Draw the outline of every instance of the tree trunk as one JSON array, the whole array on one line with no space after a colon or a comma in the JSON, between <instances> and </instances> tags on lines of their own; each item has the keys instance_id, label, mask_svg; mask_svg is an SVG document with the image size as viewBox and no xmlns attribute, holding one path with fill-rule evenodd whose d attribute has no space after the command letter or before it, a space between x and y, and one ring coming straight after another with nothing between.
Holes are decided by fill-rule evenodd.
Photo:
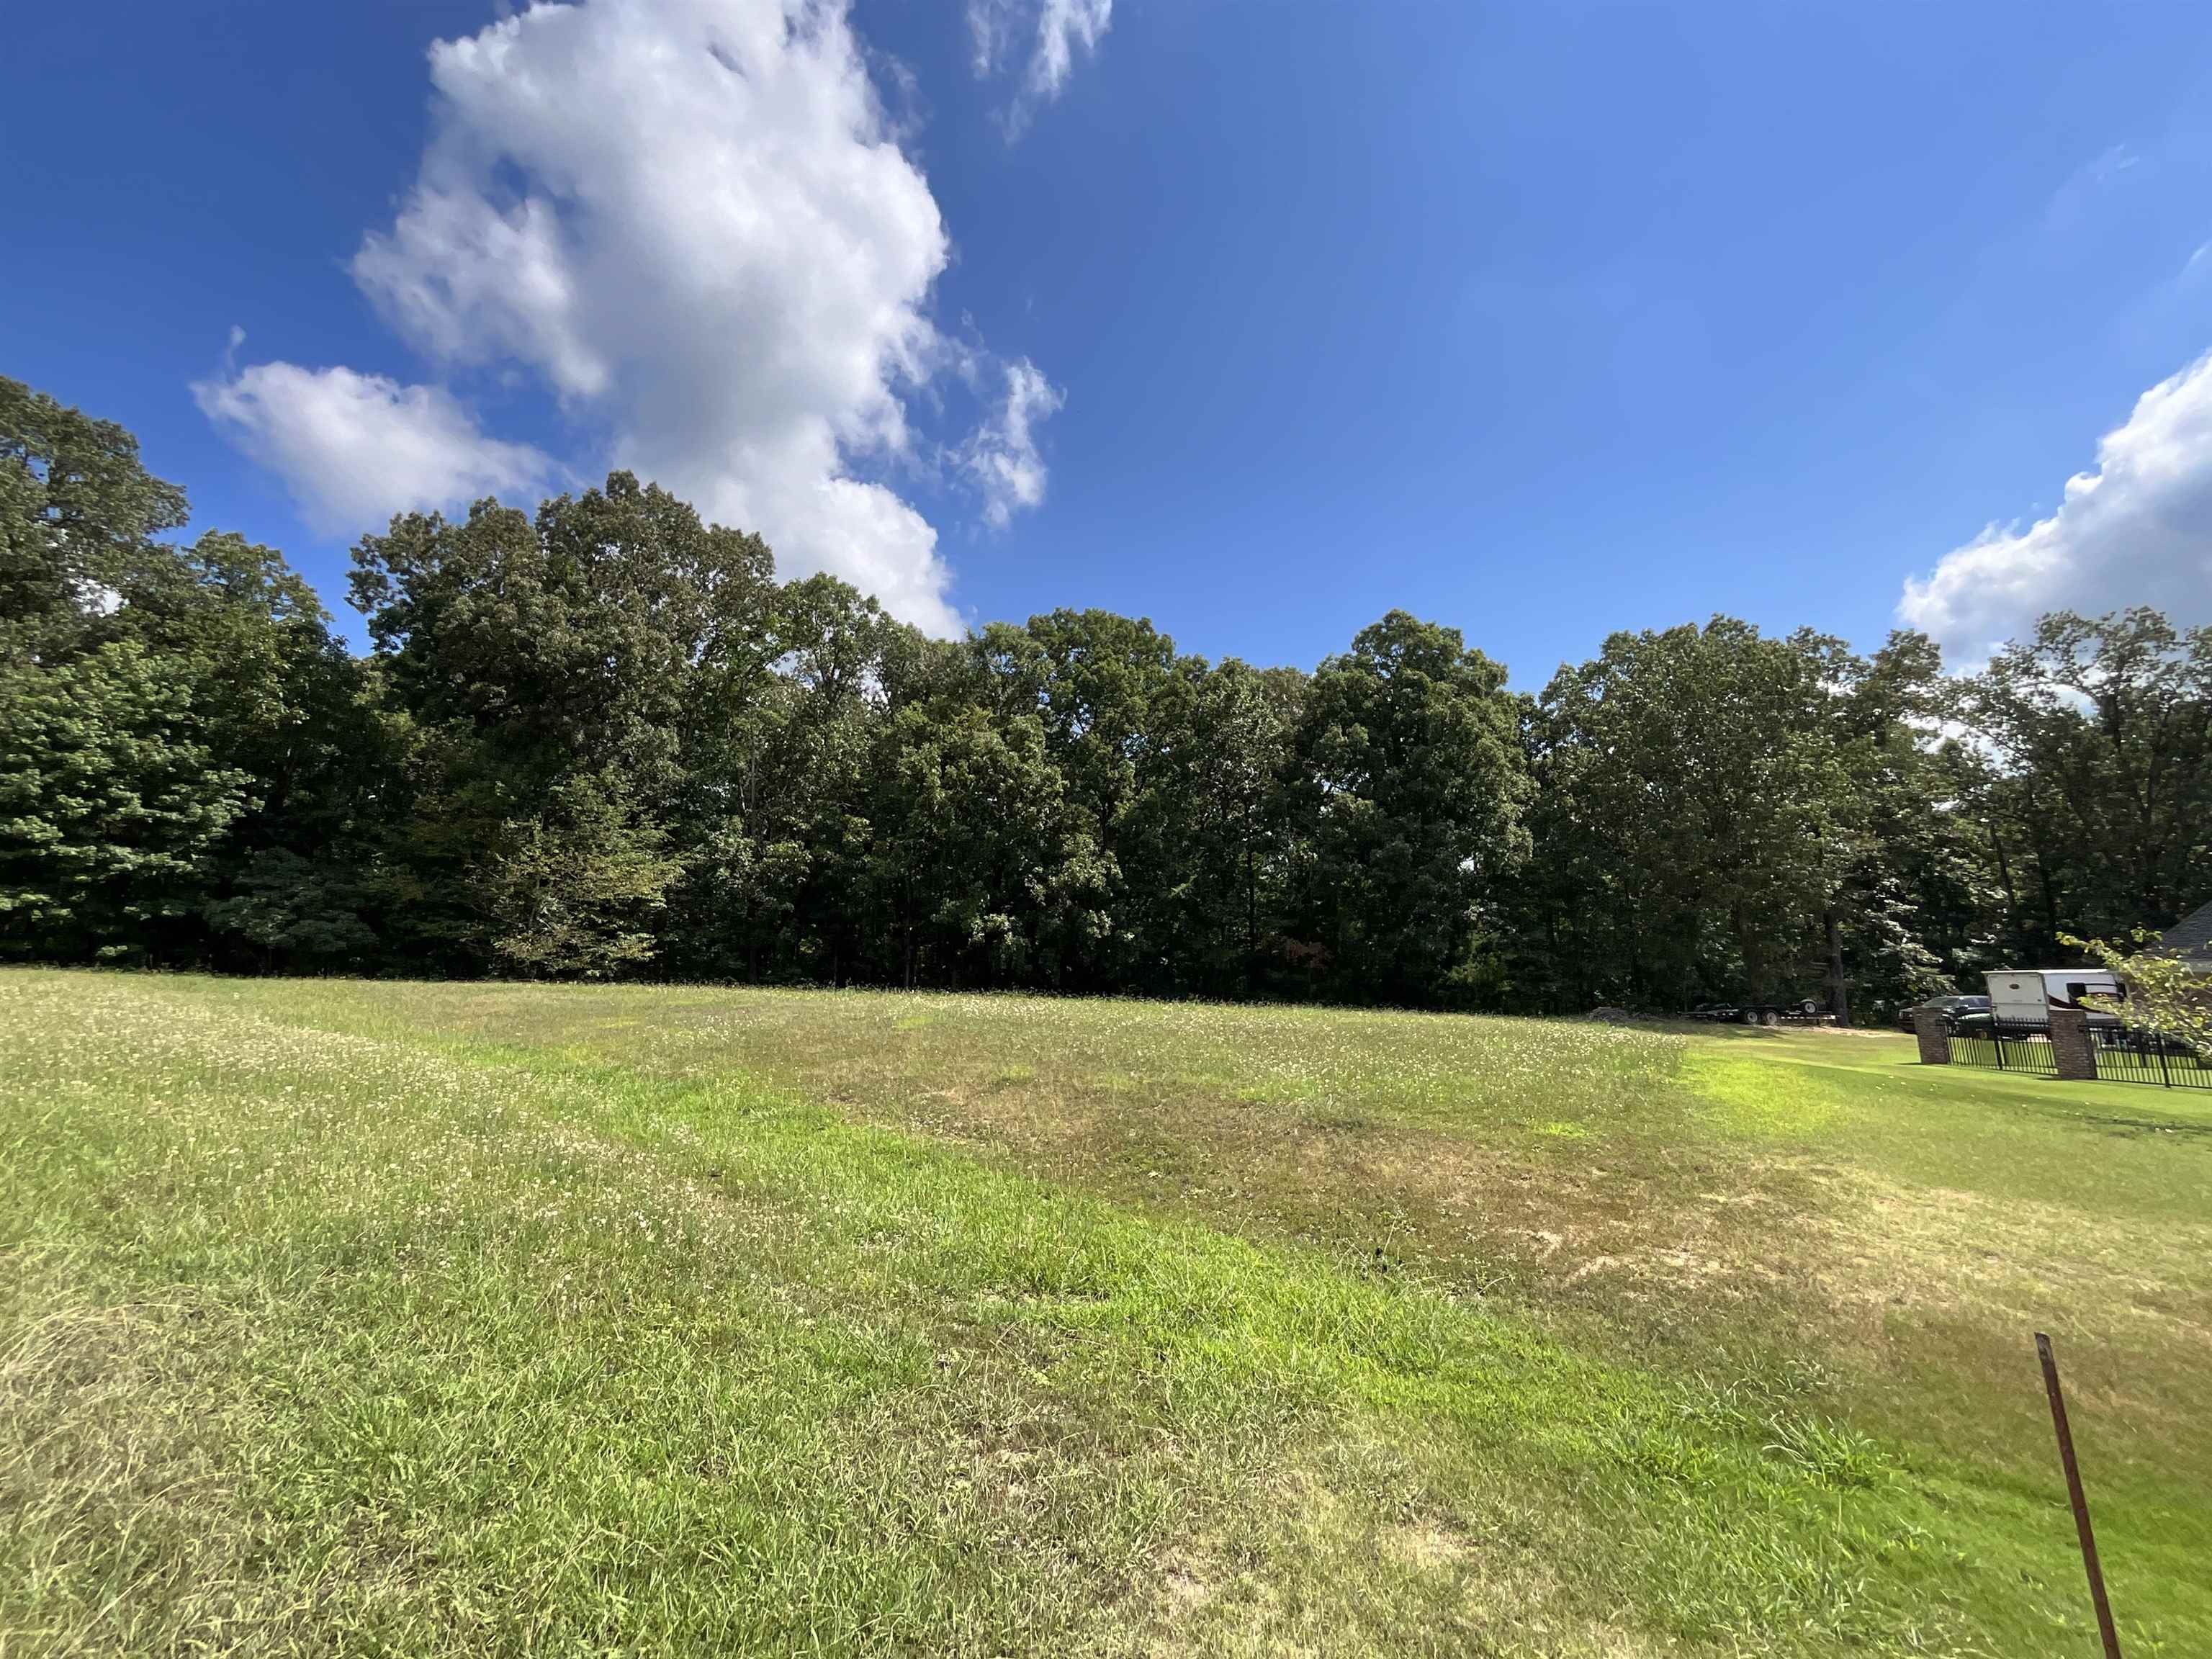
<instances>
[{"instance_id":1,"label":"tree trunk","mask_svg":"<svg viewBox=\"0 0 2212 1659\"><path fill-rule=\"evenodd\" d=\"M1246 957L1245 981L1248 992L1255 982L1258 954L1256 879L1252 828L1248 810L1244 829L1244 866L1246 909Z\"/></svg>"},{"instance_id":2,"label":"tree trunk","mask_svg":"<svg viewBox=\"0 0 2212 1659\"><path fill-rule=\"evenodd\" d=\"M2033 862L2038 883L2041 894L2045 920L2045 941L2043 948L2047 954L2059 950L2058 939L2063 929L2060 923L2057 899L2050 871L2041 847L2033 848Z\"/></svg>"},{"instance_id":3,"label":"tree trunk","mask_svg":"<svg viewBox=\"0 0 2212 1659\"><path fill-rule=\"evenodd\" d=\"M1996 860L2000 882L2005 894L2008 924L2016 932L2021 929L2021 906L2002 837L1993 821L1986 825Z\"/></svg>"},{"instance_id":4,"label":"tree trunk","mask_svg":"<svg viewBox=\"0 0 2212 1659\"><path fill-rule=\"evenodd\" d=\"M1849 1026L1852 1022L1843 953L1842 933L1835 911L1830 908L1823 913L1828 964L1830 1010L1839 1025Z\"/></svg>"}]
</instances>

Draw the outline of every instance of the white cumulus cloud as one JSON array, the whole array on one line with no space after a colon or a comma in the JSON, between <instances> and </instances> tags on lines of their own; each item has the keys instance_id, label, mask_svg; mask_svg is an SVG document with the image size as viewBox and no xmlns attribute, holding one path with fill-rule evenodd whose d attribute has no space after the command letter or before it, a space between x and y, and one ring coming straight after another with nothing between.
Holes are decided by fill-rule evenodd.
<instances>
[{"instance_id":1,"label":"white cumulus cloud","mask_svg":"<svg viewBox=\"0 0 2212 1659\"><path fill-rule=\"evenodd\" d=\"M1045 495L1047 468L1037 446L1036 427L1063 406L1065 395L1025 358L1005 365L1005 396L992 416L977 429L961 451L960 461L982 493L986 520L995 527L1005 528L1015 511L1040 506Z\"/></svg>"},{"instance_id":2,"label":"white cumulus cloud","mask_svg":"<svg viewBox=\"0 0 2212 1659\"><path fill-rule=\"evenodd\" d=\"M1073 71L1077 55L1094 52L1110 26L1113 0L968 0L966 14L973 46L975 69L979 76L990 77L1019 57L1024 58L1020 87L1006 118L1010 131L1019 132L1037 105L1057 97Z\"/></svg>"},{"instance_id":3,"label":"white cumulus cloud","mask_svg":"<svg viewBox=\"0 0 2212 1659\"><path fill-rule=\"evenodd\" d=\"M533 492L546 485L555 469L534 447L488 438L460 402L437 386L410 386L341 367L312 369L276 361L193 384L198 408L252 457L284 478L307 522L327 533L343 534L380 526L398 511L449 508L500 492Z\"/></svg>"},{"instance_id":4,"label":"white cumulus cloud","mask_svg":"<svg viewBox=\"0 0 2212 1659\"><path fill-rule=\"evenodd\" d=\"M574 405L610 421L615 459L687 495L714 520L760 530L791 568L830 570L877 594L897 613L942 632L956 627L933 527L884 484L851 476L850 459L906 446L902 388L927 376L937 339L925 307L948 253L947 235L927 181L893 140L842 5L808 0L591 0L580 5L540 5L431 52L434 132L416 185L389 233L369 236L355 263L356 277L402 335L433 356L459 364L520 359Z\"/></svg>"},{"instance_id":5,"label":"white cumulus cloud","mask_svg":"<svg viewBox=\"0 0 2212 1659\"><path fill-rule=\"evenodd\" d=\"M964 355L938 333L928 308L951 250L937 202L885 112L842 0L580 0L539 4L431 50L432 137L392 226L367 235L351 267L356 282L400 337L447 371L529 372L544 383L578 428L604 433L607 458L685 495L712 520L761 532L788 574L828 570L878 596L893 612L939 633L957 630L934 528L882 477L939 453L908 440L908 395Z\"/></svg>"},{"instance_id":6,"label":"white cumulus cloud","mask_svg":"<svg viewBox=\"0 0 2212 1659\"><path fill-rule=\"evenodd\" d=\"M2155 605L2185 624L2212 621L2212 356L2204 357L2142 394L2127 421L2100 441L2095 468L2069 479L2058 509L2024 527L1994 526L1944 556L1927 576L1907 580L1897 614L1965 658L1981 658L2005 640L2024 634L2038 615L2063 608L2094 615L2140 603Z\"/></svg>"}]
</instances>

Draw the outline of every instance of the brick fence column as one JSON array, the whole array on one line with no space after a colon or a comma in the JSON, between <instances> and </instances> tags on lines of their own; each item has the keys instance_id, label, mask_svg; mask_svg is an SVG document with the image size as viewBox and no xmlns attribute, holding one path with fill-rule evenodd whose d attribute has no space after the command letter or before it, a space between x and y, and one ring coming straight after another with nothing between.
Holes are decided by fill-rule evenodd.
<instances>
[{"instance_id":1,"label":"brick fence column","mask_svg":"<svg viewBox=\"0 0 2212 1659\"><path fill-rule=\"evenodd\" d=\"M2088 1015L2080 1009L2055 1008L2049 1015L2050 1036L2055 1055L2057 1076L2065 1080L2096 1080L2098 1074L2094 1048L2090 1032Z\"/></svg>"},{"instance_id":2,"label":"brick fence column","mask_svg":"<svg viewBox=\"0 0 2212 1659\"><path fill-rule=\"evenodd\" d=\"M1914 1027L1918 1046L1919 1062L1927 1065L1946 1065L1950 1063L1948 1021L1941 1011L1926 1008L1914 1010Z\"/></svg>"}]
</instances>

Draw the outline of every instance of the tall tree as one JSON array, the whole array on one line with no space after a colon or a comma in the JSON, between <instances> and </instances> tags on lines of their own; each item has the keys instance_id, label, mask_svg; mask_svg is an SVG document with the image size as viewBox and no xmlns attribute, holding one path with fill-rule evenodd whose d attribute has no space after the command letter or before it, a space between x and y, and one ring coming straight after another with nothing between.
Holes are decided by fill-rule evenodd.
<instances>
[{"instance_id":1,"label":"tall tree","mask_svg":"<svg viewBox=\"0 0 2212 1659\"><path fill-rule=\"evenodd\" d=\"M1080 813L1069 807L1062 779L1047 756L1042 724L1034 714L1000 719L970 702L909 705L886 718L877 741L867 815L871 835L862 882L879 974L897 982L982 986L1067 985L1070 973L1091 960L1106 918L1099 907L1105 869Z\"/></svg>"},{"instance_id":2,"label":"tall tree","mask_svg":"<svg viewBox=\"0 0 2212 1659\"><path fill-rule=\"evenodd\" d=\"M235 951L262 968L357 967L373 960L377 946L363 876L364 830L389 804L393 781L384 726L367 695L368 675L331 631L329 618L311 588L276 551L230 533L211 532L156 561L143 562L122 580L114 619L158 658L184 673L192 689L194 713L213 763L250 780L242 808L211 854L209 890L201 908L216 960L236 962Z\"/></svg>"},{"instance_id":3,"label":"tall tree","mask_svg":"<svg viewBox=\"0 0 2212 1659\"><path fill-rule=\"evenodd\" d=\"M1356 635L1351 652L1326 660L1313 678L1292 748L1291 789L1307 848L1290 878L1286 933L1311 951L1317 986L1347 1000L1408 1004L1478 1001L1497 994L1492 969L1477 949L1486 932L1486 900L1525 854L1528 837L1521 822L1529 790L1504 668L1465 645L1460 632L1394 611Z\"/></svg>"},{"instance_id":4,"label":"tall tree","mask_svg":"<svg viewBox=\"0 0 2212 1659\"><path fill-rule=\"evenodd\" d=\"M2047 957L2063 950L2063 933L2126 937L2137 927L2163 927L2212 893L2212 629L2179 629L2160 613L2142 607L2094 619L2063 612L2041 618L2031 640L2007 646L1965 688L1965 713L1994 752L1998 776L1984 798L1992 842L2008 890L2009 935L2024 951Z\"/></svg>"},{"instance_id":5,"label":"tall tree","mask_svg":"<svg viewBox=\"0 0 2212 1659\"><path fill-rule=\"evenodd\" d=\"M924 641L847 583L818 574L791 582L776 592L769 606L764 672L753 696L718 725L694 769L694 791L708 802L684 884L676 896L678 961L690 972L840 983L876 969L860 917L870 836L871 768L878 728L890 711L964 678L965 658L956 647Z\"/></svg>"},{"instance_id":6,"label":"tall tree","mask_svg":"<svg viewBox=\"0 0 2212 1659\"><path fill-rule=\"evenodd\" d=\"M1062 779L1066 803L1098 858L1103 887L1097 900L1100 921L1085 957L1067 964L1078 985L1097 988L1127 983L1158 957L1159 940L1146 937L1139 921L1158 870L1130 869L1124 863L1127 817L1152 782L1160 763L1162 700L1169 690L1175 659L1174 642L1149 623L1097 610L1060 611L1031 618L1024 628L990 624L975 639L975 647L1004 715L1033 715L1043 736L1045 758Z\"/></svg>"},{"instance_id":7,"label":"tall tree","mask_svg":"<svg viewBox=\"0 0 2212 1659\"><path fill-rule=\"evenodd\" d=\"M243 772L216 766L192 706L191 686L177 665L150 656L138 641L122 638L55 663L0 661L0 945L12 954L63 959L153 961L201 906L212 853L246 804L249 780Z\"/></svg>"},{"instance_id":8,"label":"tall tree","mask_svg":"<svg viewBox=\"0 0 2212 1659\"><path fill-rule=\"evenodd\" d=\"M356 547L353 583L395 704L411 721L415 804L388 854L426 943L458 964L500 963L543 974L599 974L650 957L655 918L683 866L666 853L666 828L686 782L685 742L757 669L769 589L769 554L757 538L702 523L693 510L664 491L616 472L603 489L546 501L532 519L487 500L457 525L434 514L406 514Z\"/></svg>"},{"instance_id":9,"label":"tall tree","mask_svg":"<svg viewBox=\"0 0 2212 1659\"><path fill-rule=\"evenodd\" d=\"M1991 888L1971 819L1960 808L1975 778L1970 751L1940 731L1956 709L1955 687L1942 676L1940 651L1925 635L1900 630L1869 659L1844 654L1831 658L1832 704L1853 797L1848 815L1853 853L1822 915L1825 974L1832 1011L1848 1023L1856 1002L1888 1010L1948 988L1990 963Z\"/></svg>"},{"instance_id":10,"label":"tall tree","mask_svg":"<svg viewBox=\"0 0 2212 1659\"><path fill-rule=\"evenodd\" d=\"M1709 997L1774 997L1818 976L1820 926L1859 850L1854 786L1833 716L1838 648L1815 635L1775 641L1736 619L1717 617L1708 626L1611 635L1595 660L1561 670L1544 692L1531 729L1540 794L1535 821L1539 857L1523 913L1550 976L1539 995L1554 1006L1598 1000L1678 1008Z\"/></svg>"},{"instance_id":11,"label":"tall tree","mask_svg":"<svg viewBox=\"0 0 2212 1659\"><path fill-rule=\"evenodd\" d=\"M111 610L115 592L149 561L160 557L155 537L187 521L184 490L145 471L135 436L114 423L95 420L11 379L0 376L0 653L17 659L49 659L86 645L87 624Z\"/></svg>"},{"instance_id":12,"label":"tall tree","mask_svg":"<svg viewBox=\"0 0 2212 1659\"><path fill-rule=\"evenodd\" d=\"M216 534L183 549L158 538L185 521L183 492L146 472L129 433L0 380L0 728L9 735L0 769L0 937L16 951L176 962L201 955L207 918L255 841L300 802L292 789L301 776L318 777L319 717L346 704L351 670L311 593L275 553Z\"/></svg>"},{"instance_id":13,"label":"tall tree","mask_svg":"<svg viewBox=\"0 0 2212 1659\"><path fill-rule=\"evenodd\" d=\"M1274 978L1265 943L1279 934L1293 822L1285 784L1307 686L1306 677L1294 670L1256 670L1233 658L1210 667L1201 658L1181 658L1153 704L1152 747L1142 786L1121 821L1116 865L1127 888L1117 913L1138 945L1130 970L1135 987L1158 994L1246 995L1264 992Z\"/></svg>"}]
</instances>

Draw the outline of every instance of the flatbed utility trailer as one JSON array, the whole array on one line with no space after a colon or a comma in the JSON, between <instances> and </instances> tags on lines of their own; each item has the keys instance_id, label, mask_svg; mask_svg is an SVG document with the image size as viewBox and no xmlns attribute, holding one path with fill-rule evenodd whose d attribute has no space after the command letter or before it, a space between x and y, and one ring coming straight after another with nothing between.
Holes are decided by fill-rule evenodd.
<instances>
[{"instance_id":1,"label":"flatbed utility trailer","mask_svg":"<svg viewBox=\"0 0 2212 1659\"><path fill-rule=\"evenodd\" d=\"M1834 1024L1834 1015L1822 1010L1815 999L1805 999L1794 1002L1778 1004L1729 1002L1701 1005L1691 1012L1691 1018L1709 1022L1738 1024L1771 1028L1785 1025L1800 1026L1819 1026Z\"/></svg>"}]
</instances>

